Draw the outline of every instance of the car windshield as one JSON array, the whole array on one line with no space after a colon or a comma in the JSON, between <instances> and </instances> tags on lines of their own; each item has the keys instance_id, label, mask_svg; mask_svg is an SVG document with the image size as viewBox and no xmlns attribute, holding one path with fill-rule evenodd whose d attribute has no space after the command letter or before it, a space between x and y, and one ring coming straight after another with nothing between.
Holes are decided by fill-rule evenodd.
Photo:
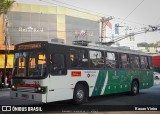
<instances>
[{"instance_id":1,"label":"car windshield","mask_svg":"<svg viewBox=\"0 0 160 114\"><path fill-rule=\"evenodd\" d=\"M35 52L23 52L15 53L14 67L13 72L15 74L12 74L16 77L41 77L45 75L46 73L46 57L45 53L41 52L37 52L39 51Z\"/></svg>"}]
</instances>

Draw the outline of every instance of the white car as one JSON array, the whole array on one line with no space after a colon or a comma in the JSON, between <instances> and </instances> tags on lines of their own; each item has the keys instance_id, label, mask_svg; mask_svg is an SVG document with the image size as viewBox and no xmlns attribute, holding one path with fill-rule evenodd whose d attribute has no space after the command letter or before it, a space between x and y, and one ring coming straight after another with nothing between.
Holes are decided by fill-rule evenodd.
<instances>
[{"instance_id":1,"label":"white car","mask_svg":"<svg viewBox=\"0 0 160 114\"><path fill-rule=\"evenodd\" d=\"M154 79L160 79L160 73L156 72L153 72Z\"/></svg>"}]
</instances>

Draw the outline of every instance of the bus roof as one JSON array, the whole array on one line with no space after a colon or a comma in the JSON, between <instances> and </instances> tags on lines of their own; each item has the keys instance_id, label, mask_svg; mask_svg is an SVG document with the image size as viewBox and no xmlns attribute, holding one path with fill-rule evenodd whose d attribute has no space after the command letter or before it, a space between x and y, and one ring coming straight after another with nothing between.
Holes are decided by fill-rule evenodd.
<instances>
[{"instance_id":1,"label":"bus roof","mask_svg":"<svg viewBox=\"0 0 160 114\"><path fill-rule=\"evenodd\" d=\"M139 55L152 56L139 50L132 50L127 48L119 47L115 47L109 46L98 44L88 43L88 45L84 46L80 45L76 45L70 44L72 45L66 44L55 42L41 41L31 41L33 42L29 42L21 43L14 46L24 45L23 44L38 43L45 43L58 45L67 46L76 47L90 49L100 50L114 52L119 52L124 53L135 54Z\"/></svg>"},{"instance_id":2,"label":"bus roof","mask_svg":"<svg viewBox=\"0 0 160 114\"><path fill-rule=\"evenodd\" d=\"M90 49L94 49L98 50L109 51L125 53L134 54L143 55L150 56L152 56L139 50L132 50L127 48L119 47L115 47L103 45L98 44L88 43L88 45L87 46L77 45L73 45L72 43L72 45L60 43L54 42L47 42L50 44L54 44L68 46L76 47Z\"/></svg>"}]
</instances>

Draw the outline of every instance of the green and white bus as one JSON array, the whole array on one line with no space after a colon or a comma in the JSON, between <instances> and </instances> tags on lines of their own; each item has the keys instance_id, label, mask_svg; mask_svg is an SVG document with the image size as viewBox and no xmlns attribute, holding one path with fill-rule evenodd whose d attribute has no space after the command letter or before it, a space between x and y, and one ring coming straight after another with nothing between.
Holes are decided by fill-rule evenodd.
<instances>
[{"instance_id":1,"label":"green and white bus","mask_svg":"<svg viewBox=\"0 0 160 114\"><path fill-rule=\"evenodd\" d=\"M133 95L138 94L140 89L144 89L149 88L153 86L153 74L151 62L151 56L148 55L142 52L126 49L117 48L104 46L95 46L91 45L85 46L71 45L67 45L42 41L36 41L34 42L21 43L15 46L14 65L13 71L12 86L10 93L10 98L19 98L29 100L39 101L44 103L58 101L62 100L73 99L76 104L81 104L87 102L88 97L104 95L108 94L125 92L129 92Z\"/></svg>"}]
</instances>

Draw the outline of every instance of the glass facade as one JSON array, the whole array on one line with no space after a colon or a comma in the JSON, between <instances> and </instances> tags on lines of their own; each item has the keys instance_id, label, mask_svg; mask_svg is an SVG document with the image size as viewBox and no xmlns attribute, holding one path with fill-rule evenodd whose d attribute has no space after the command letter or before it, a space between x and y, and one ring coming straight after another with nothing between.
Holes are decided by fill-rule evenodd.
<instances>
[{"instance_id":1,"label":"glass facade","mask_svg":"<svg viewBox=\"0 0 160 114\"><path fill-rule=\"evenodd\" d=\"M10 44L14 44L14 45L19 43L31 41L47 41L51 39L56 37L56 15L52 14L33 13L27 12L10 12L8 13L9 23L9 32Z\"/></svg>"},{"instance_id":2,"label":"glass facade","mask_svg":"<svg viewBox=\"0 0 160 114\"><path fill-rule=\"evenodd\" d=\"M14 45L25 42L34 41L64 41L64 43L68 44L72 44L72 41L79 40L85 40L89 41L96 42L99 40L99 25L98 20L102 18L101 17L96 15L92 15L92 14L71 9L65 7L51 6L44 6L40 5L26 4L14 3L12 8L10 10L7 15L9 20L8 37L10 45L10 50L14 50ZM4 17L0 16L0 50L5 50L3 35L3 18ZM8 57L7 68L12 68L13 66L13 55L9 55ZM0 62L0 67L4 69L4 52L2 52L0 57L1 61ZM55 39L57 40L52 40Z\"/></svg>"},{"instance_id":3,"label":"glass facade","mask_svg":"<svg viewBox=\"0 0 160 114\"><path fill-rule=\"evenodd\" d=\"M73 42L71 41L81 40L85 40L93 42L98 42L99 40L99 25L98 21L96 21L85 19L69 16L66 16L66 42L67 44L71 44Z\"/></svg>"},{"instance_id":4,"label":"glass facade","mask_svg":"<svg viewBox=\"0 0 160 114\"><path fill-rule=\"evenodd\" d=\"M52 39L60 39L60 41L64 40L64 43L69 44L76 40L85 40L89 41L96 42L99 40L99 25L98 20L102 18L101 17L96 15L64 7L54 6L47 6L28 4L15 3L8 13L9 25L8 31L9 30L8 38L11 45L19 44L19 43L31 41L56 41ZM0 20L0 45L2 45L4 41L3 42L2 33L2 27L3 21L1 17Z\"/></svg>"}]
</instances>

